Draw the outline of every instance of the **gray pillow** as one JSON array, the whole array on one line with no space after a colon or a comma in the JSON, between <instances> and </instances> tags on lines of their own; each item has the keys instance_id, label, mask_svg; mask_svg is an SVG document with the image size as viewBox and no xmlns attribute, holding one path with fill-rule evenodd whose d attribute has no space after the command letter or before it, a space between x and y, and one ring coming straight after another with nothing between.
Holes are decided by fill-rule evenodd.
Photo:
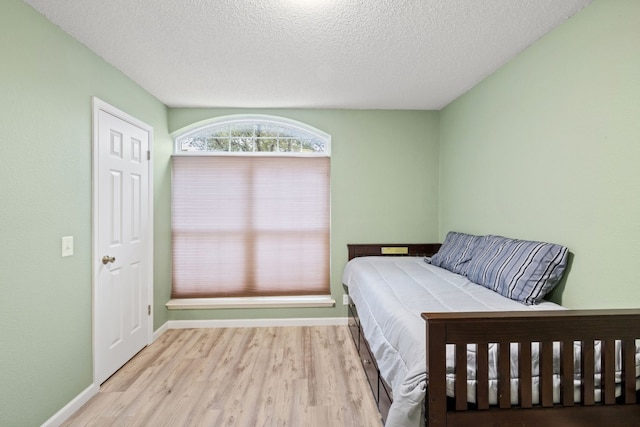
<instances>
[{"instance_id":1,"label":"gray pillow","mask_svg":"<svg viewBox=\"0 0 640 427\"><path fill-rule=\"evenodd\" d=\"M441 247L437 253L432 256L431 260L431 264L448 270L458 274L465 275L467 270L467 265L471 259L473 253L480 241L481 236L477 236L453 231L448 233Z\"/></svg>"},{"instance_id":2,"label":"gray pillow","mask_svg":"<svg viewBox=\"0 0 640 427\"><path fill-rule=\"evenodd\" d=\"M568 249L560 245L549 243L511 239L499 236L483 236L466 268L467 277L473 282L493 290L506 297L528 305L536 304L557 285L567 267Z\"/></svg>"}]
</instances>

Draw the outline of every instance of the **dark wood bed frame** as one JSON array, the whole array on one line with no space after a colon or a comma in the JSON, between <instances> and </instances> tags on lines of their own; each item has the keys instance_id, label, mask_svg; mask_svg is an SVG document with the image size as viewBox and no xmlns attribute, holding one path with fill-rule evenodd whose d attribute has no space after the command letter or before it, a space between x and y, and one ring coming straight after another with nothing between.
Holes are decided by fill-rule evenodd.
<instances>
[{"instance_id":1,"label":"dark wood bed frame","mask_svg":"<svg viewBox=\"0 0 640 427\"><path fill-rule=\"evenodd\" d=\"M640 393L636 389L635 356L635 340L640 338L640 309L617 309L613 310L586 310L507 312L422 313L426 326L426 371L428 375L428 384L425 402L425 422L427 426L559 426L640 426ZM376 363L361 332L356 307L349 305L349 326L384 421L391 401L391 389L380 376ZM349 244L349 260L361 256L401 255L414 256L432 256L439 248L440 244ZM488 395L488 346L491 342L499 344L498 369L498 403L490 406ZM476 404L467 403L467 373L466 352L467 344L477 344L477 377ZM532 403L531 380L531 342L540 343L540 403ZM518 405L511 405L511 393L509 352L511 343L518 343L519 376ZM453 344L456 349L456 369L455 398L446 397L446 344ZM596 402L594 396L594 342L598 340L602 341L601 402ZM553 342L560 343L561 372L560 403L553 403ZM574 361L573 354L574 342L581 342L581 370L580 402L574 402ZM622 369L620 395L616 398L615 371L615 341L620 341L622 349Z\"/></svg>"}]
</instances>

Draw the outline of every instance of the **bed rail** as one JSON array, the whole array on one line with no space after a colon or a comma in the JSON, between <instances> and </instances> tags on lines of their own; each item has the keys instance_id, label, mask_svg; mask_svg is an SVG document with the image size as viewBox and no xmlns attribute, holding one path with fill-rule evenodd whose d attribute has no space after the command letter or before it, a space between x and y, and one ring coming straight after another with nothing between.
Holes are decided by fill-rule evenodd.
<instances>
[{"instance_id":1,"label":"bed rail","mask_svg":"<svg viewBox=\"0 0 640 427\"><path fill-rule=\"evenodd\" d=\"M640 425L640 402L636 389L635 340L640 338L640 309L620 309L616 310L582 310L519 312L422 313L422 317L426 322L428 388L425 403L425 415L428 426L491 426L504 425L535 426ZM496 405L489 405L488 347L490 343L498 343L498 401ZM467 344L477 344L476 389L476 405L467 404ZM448 408L446 389L446 344L453 344L456 349L456 375L454 404ZM531 368L532 364L531 343L540 343L540 402L535 405L532 399ZM517 405L511 405L510 343L518 344L519 387ZM553 343L560 343L560 403L553 403ZM601 401L596 403L594 379L594 341L601 341ZM574 401L574 342L580 342L581 362L580 402ZM620 396L616 398L615 371L615 341L621 342L622 366Z\"/></svg>"}]
</instances>

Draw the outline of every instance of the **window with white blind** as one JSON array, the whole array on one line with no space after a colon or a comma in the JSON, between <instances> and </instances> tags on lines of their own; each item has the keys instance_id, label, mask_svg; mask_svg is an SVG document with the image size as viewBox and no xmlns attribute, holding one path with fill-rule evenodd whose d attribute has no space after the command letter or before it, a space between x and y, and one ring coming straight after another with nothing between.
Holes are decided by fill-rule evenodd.
<instances>
[{"instance_id":1,"label":"window with white blind","mask_svg":"<svg viewBox=\"0 0 640 427\"><path fill-rule=\"evenodd\" d=\"M330 137L324 133L301 123L269 116L233 116L220 119L177 136L172 165L172 301L168 308L187 308L177 300L197 299L199 306L205 299L214 305L221 300L282 301L287 298L319 298L326 303L330 300L329 259L330 209Z\"/></svg>"}]
</instances>

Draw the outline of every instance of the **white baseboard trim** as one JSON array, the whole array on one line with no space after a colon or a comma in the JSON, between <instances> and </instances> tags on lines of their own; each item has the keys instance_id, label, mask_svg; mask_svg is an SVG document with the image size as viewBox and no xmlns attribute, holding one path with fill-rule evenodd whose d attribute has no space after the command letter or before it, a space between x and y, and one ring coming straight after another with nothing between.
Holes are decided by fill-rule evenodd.
<instances>
[{"instance_id":1,"label":"white baseboard trim","mask_svg":"<svg viewBox=\"0 0 640 427\"><path fill-rule=\"evenodd\" d=\"M58 427L68 419L88 401L99 392L99 385L92 384L83 391L54 415L42 424L42 427Z\"/></svg>"},{"instance_id":2,"label":"white baseboard trim","mask_svg":"<svg viewBox=\"0 0 640 427\"><path fill-rule=\"evenodd\" d=\"M169 329L169 322L166 322L155 331L154 332L152 337L152 341L150 344L154 342L163 334Z\"/></svg>"},{"instance_id":3,"label":"white baseboard trim","mask_svg":"<svg viewBox=\"0 0 640 427\"><path fill-rule=\"evenodd\" d=\"M206 328L246 327L271 327L294 326L319 326L348 325L348 318L344 317L337 318L285 318L263 319L220 319L198 320L172 320L168 321L168 329Z\"/></svg>"}]
</instances>

